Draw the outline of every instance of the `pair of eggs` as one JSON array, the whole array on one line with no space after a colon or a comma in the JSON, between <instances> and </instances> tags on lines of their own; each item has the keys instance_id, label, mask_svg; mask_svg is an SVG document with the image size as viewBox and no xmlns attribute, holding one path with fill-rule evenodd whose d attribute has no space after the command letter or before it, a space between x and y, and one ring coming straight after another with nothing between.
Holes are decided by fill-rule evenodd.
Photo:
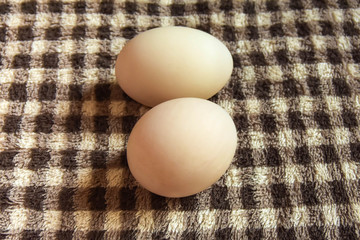
<instances>
[{"instance_id":1,"label":"pair of eggs","mask_svg":"<svg viewBox=\"0 0 360 240\"><path fill-rule=\"evenodd\" d=\"M192 195L206 189L218 180L225 172L229 166L235 153L237 138L236 128L231 118L223 108L209 101L204 100L216 94L229 80L233 67L232 57L226 46L213 36L199 30L183 27L162 27L143 32L127 43L118 56L115 68L116 77L122 89L133 99L147 106L154 107L141 117L134 127L129 137L127 148L128 165L133 176L143 187L156 194L168 197L182 197Z\"/></svg>"}]
</instances>

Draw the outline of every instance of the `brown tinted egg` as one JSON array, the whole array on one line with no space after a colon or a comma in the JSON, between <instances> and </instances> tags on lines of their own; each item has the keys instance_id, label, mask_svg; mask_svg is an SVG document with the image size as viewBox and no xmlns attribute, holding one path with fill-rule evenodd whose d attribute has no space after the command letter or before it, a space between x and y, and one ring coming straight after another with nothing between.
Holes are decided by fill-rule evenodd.
<instances>
[{"instance_id":1,"label":"brown tinted egg","mask_svg":"<svg viewBox=\"0 0 360 240\"><path fill-rule=\"evenodd\" d=\"M134 177L143 187L156 194L168 197L183 197L197 193L207 188L217 181L225 172L229 166L234 156L237 143L237 134L235 126L229 114L219 106L209 101L197 98L180 98L161 103L149 111L137 122L130 135L127 148L127 157L130 170Z\"/></svg>"}]
</instances>

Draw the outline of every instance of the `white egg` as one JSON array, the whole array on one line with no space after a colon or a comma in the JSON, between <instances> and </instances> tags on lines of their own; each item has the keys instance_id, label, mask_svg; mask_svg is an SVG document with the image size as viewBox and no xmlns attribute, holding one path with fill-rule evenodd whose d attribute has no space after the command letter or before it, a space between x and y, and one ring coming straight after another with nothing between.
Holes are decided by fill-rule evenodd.
<instances>
[{"instance_id":1,"label":"white egg","mask_svg":"<svg viewBox=\"0 0 360 240\"><path fill-rule=\"evenodd\" d=\"M154 106L162 102L172 99L183 97L194 97L206 99L217 93L227 82L230 78L233 67L233 62L232 57L229 51L223 43L211 35L202 31L185 27L162 27L149 30L138 35L127 43L118 56L115 68L116 77L122 89L133 99L147 106Z\"/></svg>"}]
</instances>

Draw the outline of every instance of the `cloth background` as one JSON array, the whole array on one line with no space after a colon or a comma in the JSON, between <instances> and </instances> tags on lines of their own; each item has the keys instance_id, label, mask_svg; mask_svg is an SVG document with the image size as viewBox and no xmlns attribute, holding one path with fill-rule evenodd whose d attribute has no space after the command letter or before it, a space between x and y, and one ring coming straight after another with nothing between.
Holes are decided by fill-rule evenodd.
<instances>
[{"instance_id":1,"label":"cloth background","mask_svg":"<svg viewBox=\"0 0 360 240\"><path fill-rule=\"evenodd\" d=\"M0 239L271 239L360 239L360 131L359 127L360 105L360 39L360 4L357 0L211 1L77 1L0 1ZM139 33L155 26L182 25L207 31L222 41L230 50L234 59L234 70L229 84L211 99L229 112L236 123L239 140L236 156L226 174L212 187L196 195L178 199L163 198L150 193L139 186L130 174L126 161L126 141L135 122L148 109L130 99L121 90L114 79L114 64L117 55L126 41Z\"/></svg>"}]
</instances>

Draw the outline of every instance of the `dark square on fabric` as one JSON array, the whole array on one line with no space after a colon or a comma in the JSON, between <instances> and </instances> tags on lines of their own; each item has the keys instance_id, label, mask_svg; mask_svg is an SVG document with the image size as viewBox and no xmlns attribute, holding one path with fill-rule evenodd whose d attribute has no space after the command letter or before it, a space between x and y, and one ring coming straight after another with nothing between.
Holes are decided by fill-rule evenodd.
<instances>
[{"instance_id":1,"label":"dark square on fabric","mask_svg":"<svg viewBox=\"0 0 360 240\"><path fill-rule=\"evenodd\" d=\"M48 100L50 101L55 99L56 97L56 84L53 82L46 82L42 84L41 84L39 89L38 96L40 100Z\"/></svg>"},{"instance_id":2,"label":"dark square on fabric","mask_svg":"<svg viewBox=\"0 0 360 240\"><path fill-rule=\"evenodd\" d=\"M43 67L46 68L58 68L59 58L58 59L58 54L56 53L48 53L43 55Z\"/></svg>"},{"instance_id":3,"label":"dark square on fabric","mask_svg":"<svg viewBox=\"0 0 360 240\"><path fill-rule=\"evenodd\" d=\"M51 157L51 156L48 150L44 149L32 149L30 158L31 157L30 161L28 165L28 168L32 170L38 170L47 166L47 163L50 161Z\"/></svg>"},{"instance_id":4,"label":"dark square on fabric","mask_svg":"<svg viewBox=\"0 0 360 240\"><path fill-rule=\"evenodd\" d=\"M80 128L81 126L81 115L69 115L66 119L65 124L66 130L69 132L77 132L81 130Z\"/></svg>"},{"instance_id":5,"label":"dark square on fabric","mask_svg":"<svg viewBox=\"0 0 360 240\"><path fill-rule=\"evenodd\" d=\"M47 133L48 134L52 132L52 127L54 123L53 116L54 115L47 113L43 113L45 114L38 115L35 120L36 123L35 132L43 133Z\"/></svg>"},{"instance_id":6,"label":"dark square on fabric","mask_svg":"<svg viewBox=\"0 0 360 240\"><path fill-rule=\"evenodd\" d=\"M6 38L6 28L4 27L0 27L0 42L5 42Z\"/></svg>"},{"instance_id":7,"label":"dark square on fabric","mask_svg":"<svg viewBox=\"0 0 360 240\"><path fill-rule=\"evenodd\" d=\"M44 202L46 192L44 188L42 187L27 187L25 191L24 202L24 206L27 208L34 210L41 211L43 208L43 200Z\"/></svg>"},{"instance_id":8,"label":"dark square on fabric","mask_svg":"<svg viewBox=\"0 0 360 240\"><path fill-rule=\"evenodd\" d=\"M45 38L48 40L58 40L61 36L61 31L60 27L50 27L52 28L48 28L45 33Z\"/></svg>"},{"instance_id":9,"label":"dark square on fabric","mask_svg":"<svg viewBox=\"0 0 360 240\"><path fill-rule=\"evenodd\" d=\"M12 169L15 165L14 161L14 157L19 153L15 151L3 151L1 152L0 153L0 160L1 158L0 165L0 170L5 170Z\"/></svg>"},{"instance_id":10,"label":"dark square on fabric","mask_svg":"<svg viewBox=\"0 0 360 240\"><path fill-rule=\"evenodd\" d=\"M5 118L5 122L3 126L2 131L8 133L14 133L19 131L21 119L21 116L9 115Z\"/></svg>"},{"instance_id":11,"label":"dark square on fabric","mask_svg":"<svg viewBox=\"0 0 360 240\"><path fill-rule=\"evenodd\" d=\"M211 192L211 201L210 199L211 208L218 209L229 209L230 206L229 203L226 198L228 191L226 187L222 187L218 186L214 185Z\"/></svg>"},{"instance_id":12,"label":"dark square on fabric","mask_svg":"<svg viewBox=\"0 0 360 240\"><path fill-rule=\"evenodd\" d=\"M34 36L33 37L33 33L32 26L23 26L18 28L18 40L21 41L25 41L32 40Z\"/></svg>"},{"instance_id":13,"label":"dark square on fabric","mask_svg":"<svg viewBox=\"0 0 360 240\"><path fill-rule=\"evenodd\" d=\"M81 14L86 13L86 2L84 1L76 1L74 4L74 9L76 14Z\"/></svg>"},{"instance_id":14,"label":"dark square on fabric","mask_svg":"<svg viewBox=\"0 0 360 240\"><path fill-rule=\"evenodd\" d=\"M13 101L17 101L24 102L27 100L27 95L26 84L14 83L10 86L9 91L9 99Z\"/></svg>"},{"instance_id":15,"label":"dark square on fabric","mask_svg":"<svg viewBox=\"0 0 360 240\"><path fill-rule=\"evenodd\" d=\"M10 5L7 3L0 3L0 14L7 14L10 10Z\"/></svg>"},{"instance_id":16,"label":"dark square on fabric","mask_svg":"<svg viewBox=\"0 0 360 240\"><path fill-rule=\"evenodd\" d=\"M22 68L26 69L30 68L30 66L31 56L27 54L18 54L14 56L13 61L13 68L17 69Z\"/></svg>"},{"instance_id":17,"label":"dark square on fabric","mask_svg":"<svg viewBox=\"0 0 360 240\"><path fill-rule=\"evenodd\" d=\"M63 8L63 3L60 1L50 1L48 7L50 12L57 13L61 13Z\"/></svg>"},{"instance_id":18,"label":"dark square on fabric","mask_svg":"<svg viewBox=\"0 0 360 240\"><path fill-rule=\"evenodd\" d=\"M23 13L30 14L36 14L37 8L37 2L35 1L25 1L21 3L21 10Z\"/></svg>"},{"instance_id":19,"label":"dark square on fabric","mask_svg":"<svg viewBox=\"0 0 360 240\"><path fill-rule=\"evenodd\" d=\"M147 11L148 15L152 16L152 15L156 16L159 15L159 5L155 3L151 3L147 4Z\"/></svg>"}]
</instances>

